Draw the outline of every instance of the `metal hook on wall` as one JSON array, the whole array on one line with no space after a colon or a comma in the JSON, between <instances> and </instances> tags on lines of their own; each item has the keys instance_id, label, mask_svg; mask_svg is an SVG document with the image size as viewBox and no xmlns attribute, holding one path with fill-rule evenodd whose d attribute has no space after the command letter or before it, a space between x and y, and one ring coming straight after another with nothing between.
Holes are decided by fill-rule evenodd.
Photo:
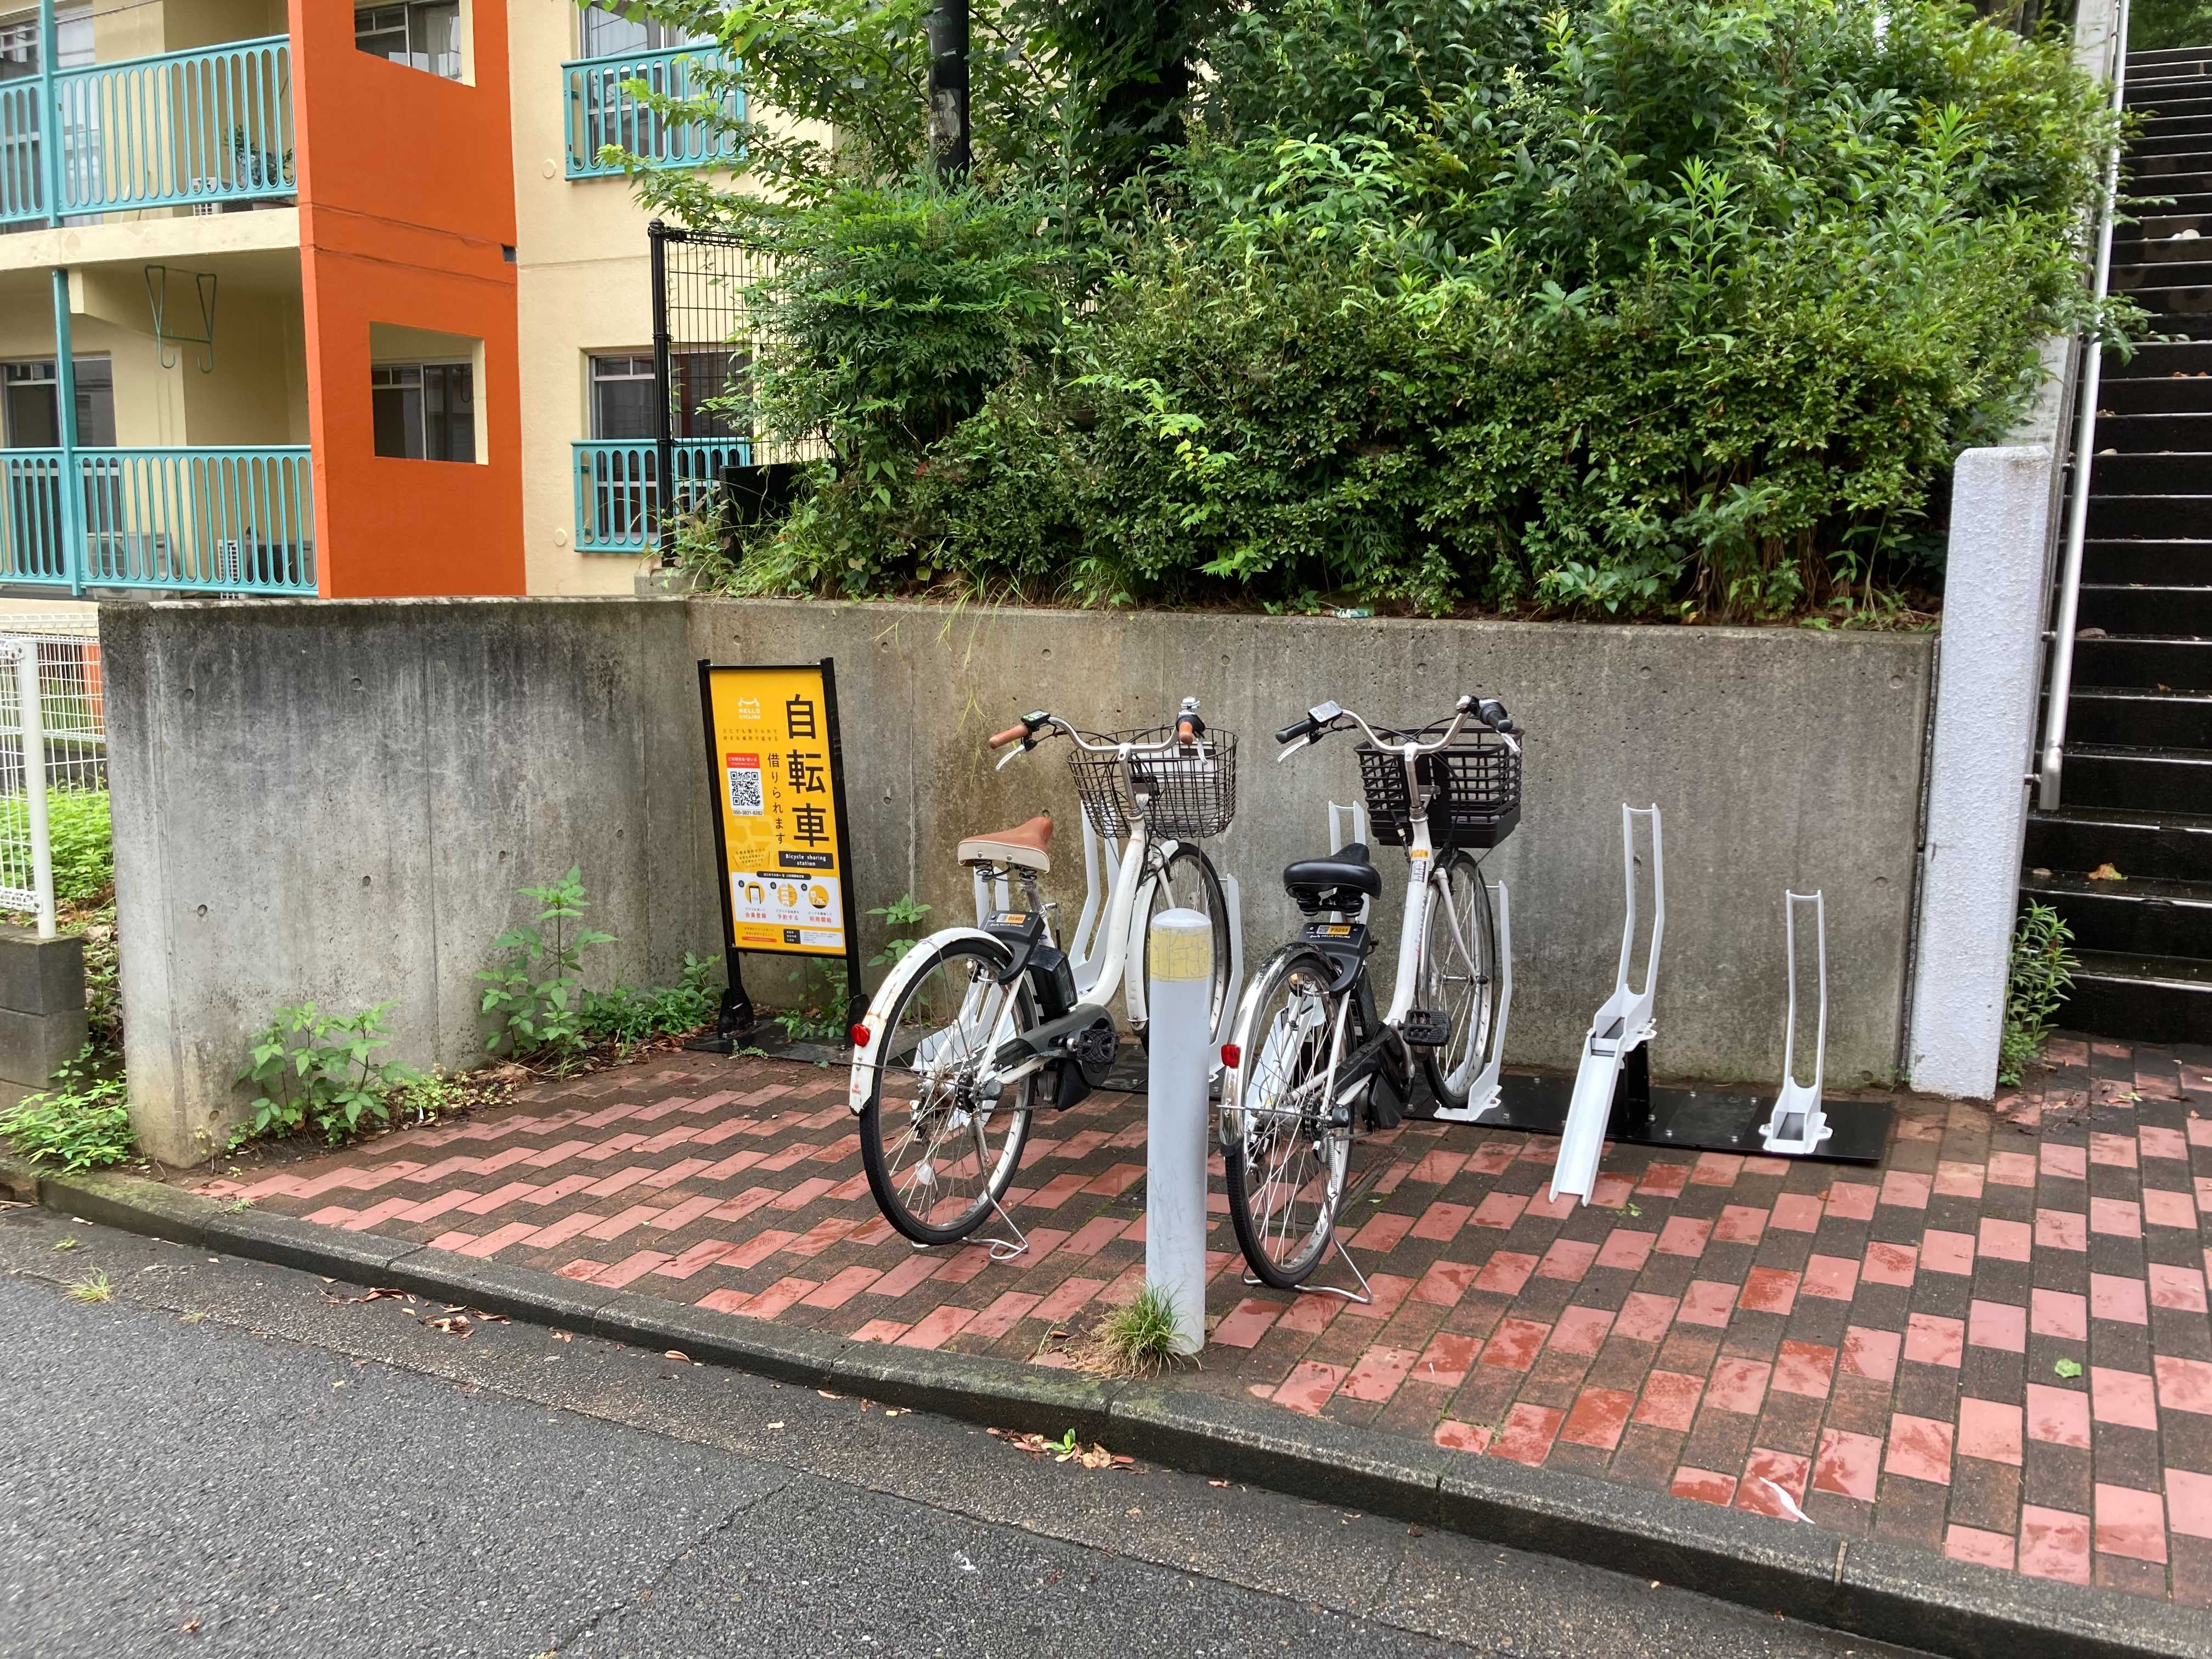
<instances>
[{"instance_id":1,"label":"metal hook on wall","mask_svg":"<svg viewBox=\"0 0 2212 1659\"><path fill-rule=\"evenodd\" d=\"M215 361L215 318L218 276L216 273L179 272L192 276L200 316L201 332L197 335L179 333L169 328L167 322L167 288L169 271L166 265L148 264L143 270L152 312L158 360L164 369L176 367L183 356L180 350L172 354L171 347L195 346L200 348L200 373L211 374Z\"/></svg>"}]
</instances>

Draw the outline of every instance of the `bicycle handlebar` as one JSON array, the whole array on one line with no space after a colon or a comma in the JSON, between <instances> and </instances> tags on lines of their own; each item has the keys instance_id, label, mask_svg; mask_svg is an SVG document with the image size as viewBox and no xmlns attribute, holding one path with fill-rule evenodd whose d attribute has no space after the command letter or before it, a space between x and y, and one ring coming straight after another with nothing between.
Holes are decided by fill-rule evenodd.
<instances>
[{"instance_id":1,"label":"bicycle handlebar","mask_svg":"<svg viewBox=\"0 0 2212 1659\"><path fill-rule=\"evenodd\" d=\"M1490 698L1477 699L1470 694L1459 699L1451 722L1440 736L1426 738L1430 727L1406 730L1374 726L1358 713L1330 701L1316 706L1301 720L1277 731L1276 739L1284 748L1279 761L1346 721L1356 724L1376 749L1401 750L1410 744L1415 753L1431 753L1451 744L1470 717L1494 732L1516 754L1519 747L1516 738L1521 731L1499 700Z\"/></svg>"},{"instance_id":2,"label":"bicycle handlebar","mask_svg":"<svg viewBox=\"0 0 2212 1659\"><path fill-rule=\"evenodd\" d=\"M987 747L994 750L1018 742L1019 746L1000 761L1000 768L1035 746L1042 736L1056 731L1079 748L1092 753L1159 754L1197 745L1207 730L1199 714L1197 698L1184 698L1170 736L1152 744L1138 744L1095 740L1060 717L1042 709L1024 717L1019 723L987 738Z\"/></svg>"}]
</instances>

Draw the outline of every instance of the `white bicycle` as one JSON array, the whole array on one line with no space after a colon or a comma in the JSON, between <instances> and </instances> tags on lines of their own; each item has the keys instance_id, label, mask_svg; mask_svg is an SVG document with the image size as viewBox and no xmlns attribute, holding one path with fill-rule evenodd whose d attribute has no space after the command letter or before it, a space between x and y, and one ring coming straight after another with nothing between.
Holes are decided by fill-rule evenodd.
<instances>
[{"instance_id":1,"label":"white bicycle","mask_svg":"<svg viewBox=\"0 0 2212 1659\"><path fill-rule=\"evenodd\" d=\"M960 842L957 857L974 872L978 925L945 928L919 942L890 971L851 1034L854 1047L848 1103L858 1117L864 1168L882 1213L910 1241L934 1246L963 1239L1002 1206L1036 1109L1073 1107L1107 1078L1121 1037L1108 1005L1122 991L1131 1030L1145 1036L1149 960L1127 973L1133 948L1148 953L1150 917L1162 908L1190 908L1212 919L1214 945L1209 1030L1219 1035L1233 994L1238 959L1233 891L1195 841L1225 830L1234 814L1236 737L1206 727L1196 699L1185 699L1172 726L1109 734L1089 733L1041 710L988 740L993 750L1016 744L1000 768L1056 734L1071 741L1070 766L1085 814L1086 902L1067 949L1057 939L1056 906L1042 898L1036 878L1050 868L1051 817Z\"/></svg>"},{"instance_id":2,"label":"white bicycle","mask_svg":"<svg viewBox=\"0 0 2212 1659\"><path fill-rule=\"evenodd\" d=\"M1331 732L1355 725L1366 738L1357 751L1371 830L1378 842L1407 848L1409 866L1393 999L1379 1016L1366 964L1374 945L1366 920L1382 879L1362 843L1285 869L1285 886L1310 921L1254 973L1224 1051L1219 1127L1231 1217L1255 1279L1278 1289L1296 1289L1327 1256L1345 1195L1351 1143L1363 1127L1395 1127L1413 1097L1416 1054L1443 1116L1474 1117L1495 1100L1503 1011L1510 987L1499 938L1501 918L1475 854L1508 836L1520 818L1521 750L1516 726L1500 702L1462 696L1450 720L1407 731L1378 726L1330 702L1277 733L1284 759Z\"/></svg>"}]
</instances>

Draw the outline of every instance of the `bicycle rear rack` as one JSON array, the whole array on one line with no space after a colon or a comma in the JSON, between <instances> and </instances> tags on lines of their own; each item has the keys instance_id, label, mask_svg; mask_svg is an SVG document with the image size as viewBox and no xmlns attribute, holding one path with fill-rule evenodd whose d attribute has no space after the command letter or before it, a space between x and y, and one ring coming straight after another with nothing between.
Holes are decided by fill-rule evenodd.
<instances>
[{"instance_id":1,"label":"bicycle rear rack","mask_svg":"<svg viewBox=\"0 0 2212 1659\"><path fill-rule=\"evenodd\" d=\"M1635 810L1623 804L1622 828L1626 910L1614 990L1596 1014L1588 1031L1557 1153L1550 1198L1571 1194L1586 1205L1591 1198L1618 1086L1632 1054L1648 1068L1648 1045L1655 1034L1652 1013L1657 967L1664 931L1665 907L1662 819L1658 805ZM1628 976L1637 926L1637 871L1635 819L1649 818L1654 912L1641 991L1632 989Z\"/></svg>"}]
</instances>

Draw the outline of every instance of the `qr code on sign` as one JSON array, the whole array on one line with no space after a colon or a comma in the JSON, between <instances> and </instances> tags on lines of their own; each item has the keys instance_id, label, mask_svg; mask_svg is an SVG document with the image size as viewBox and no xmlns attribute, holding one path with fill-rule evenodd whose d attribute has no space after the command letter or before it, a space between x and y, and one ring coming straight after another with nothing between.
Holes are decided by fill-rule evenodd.
<instances>
[{"instance_id":1,"label":"qr code on sign","mask_svg":"<svg viewBox=\"0 0 2212 1659\"><path fill-rule=\"evenodd\" d=\"M735 816L759 816L764 813L762 777L757 757L749 756L731 756L726 770L730 811Z\"/></svg>"}]
</instances>

